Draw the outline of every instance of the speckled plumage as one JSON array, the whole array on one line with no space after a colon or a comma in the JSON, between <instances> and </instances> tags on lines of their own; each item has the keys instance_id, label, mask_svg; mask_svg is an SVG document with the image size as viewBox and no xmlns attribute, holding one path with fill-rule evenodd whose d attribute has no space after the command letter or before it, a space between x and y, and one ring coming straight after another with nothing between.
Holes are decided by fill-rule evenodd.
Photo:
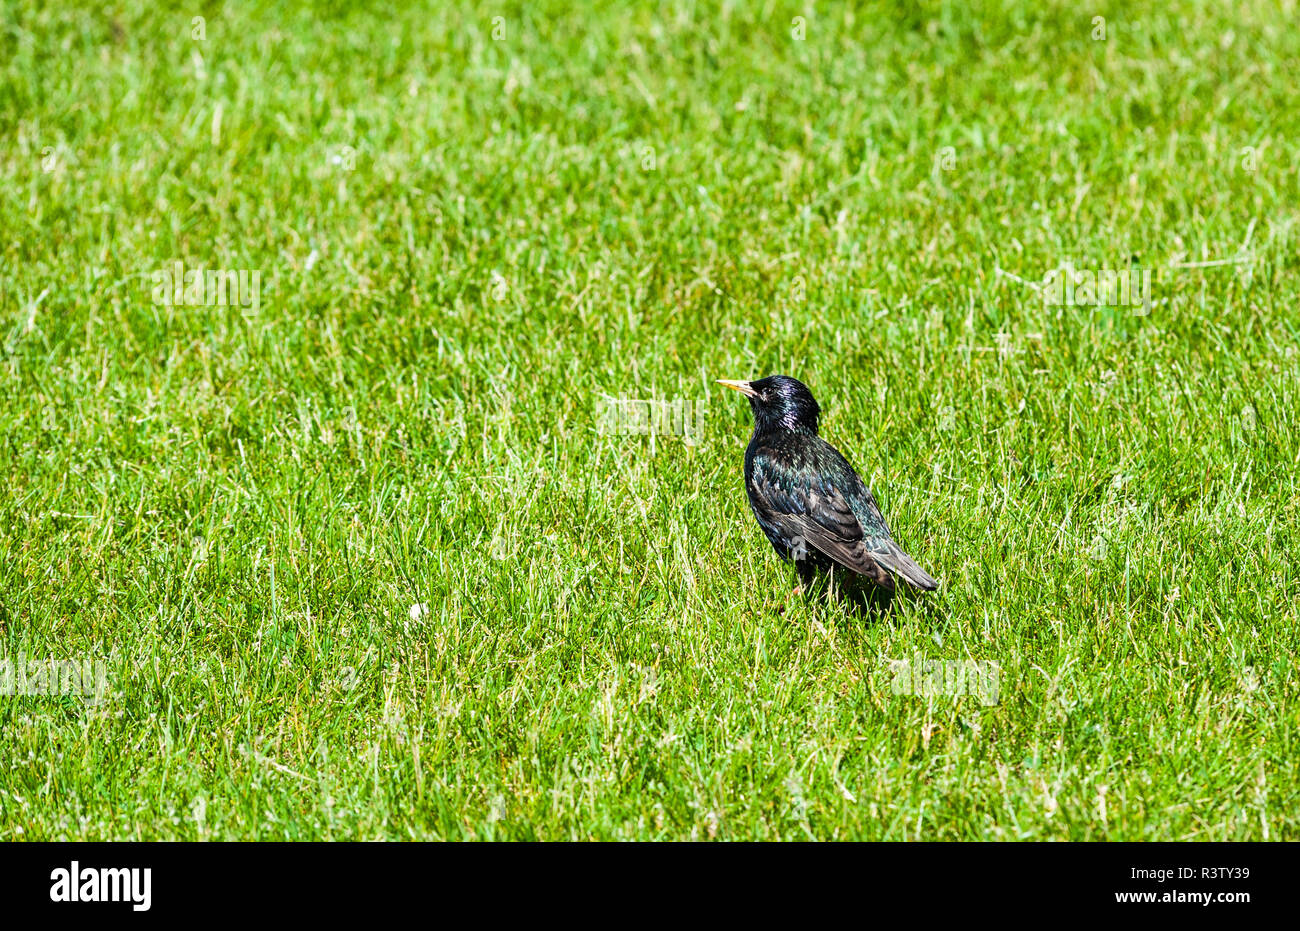
<instances>
[{"instance_id":1,"label":"speckled plumage","mask_svg":"<svg viewBox=\"0 0 1300 931\"><path fill-rule=\"evenodd\" d=\"M723 382L749 395L756 427L745 453L744 474L750 506L760 526L780 557L794 562L804 583L811 581L816 570L846 569L892 592L899 577L917 589L933 590L939 585L898 546L870 490L841 453L818 436L819 406L806 386L789 376L772 376L752 382Z\"/></svg>"}]
</instances>

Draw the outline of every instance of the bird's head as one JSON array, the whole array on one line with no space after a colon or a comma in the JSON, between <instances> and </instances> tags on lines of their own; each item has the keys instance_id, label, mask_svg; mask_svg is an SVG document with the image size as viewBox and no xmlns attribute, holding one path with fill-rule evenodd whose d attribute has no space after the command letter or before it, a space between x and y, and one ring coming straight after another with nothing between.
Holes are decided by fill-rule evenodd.
<instances>
[{"instance_id":1,"label":"bird's head","mask_svg":"<svg viewBox=\"0 0 1300 931\"><path fill-rule=\"evenodd\" d=\"M803 430L816 434L820 407L807 387L797 379L782 375L774 375L753 381L718 380L718 383L743 393L748 397L754 415L756 430L761 433L776 429Z\"/></svg>"}]
</instances>

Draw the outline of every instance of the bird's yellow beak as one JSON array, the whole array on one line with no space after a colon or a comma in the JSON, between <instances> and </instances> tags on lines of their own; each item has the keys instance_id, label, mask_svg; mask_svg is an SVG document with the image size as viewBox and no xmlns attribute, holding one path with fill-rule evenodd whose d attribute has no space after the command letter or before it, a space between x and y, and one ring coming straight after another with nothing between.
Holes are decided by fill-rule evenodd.
<instances>
[{"instance_id":1,"label":"bird's yellow beak","mask_svg":"<svg viewBox=\"0 0 1300 931\"><path fill-rule=\"evenodd\" d=\"M749 397L754 397L756 393L752 388L749 382L743 381L719 379L717 383L741 392Z\"/></svg>"}]
</instances>

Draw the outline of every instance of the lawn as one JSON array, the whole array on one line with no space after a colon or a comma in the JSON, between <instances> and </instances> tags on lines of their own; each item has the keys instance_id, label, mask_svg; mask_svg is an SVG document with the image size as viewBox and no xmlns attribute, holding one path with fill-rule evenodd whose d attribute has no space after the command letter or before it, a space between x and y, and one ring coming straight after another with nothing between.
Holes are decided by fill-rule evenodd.
<instances>
[{"instance_id":1,"label":"lawn","mask_svg":"<svg viewBox=\"0 0 1300 931\"><path fill-rule=\"evenodd\" d=\"M345 3L15 2L0 11L0 661L0 839L1300 839L1300 278L1300 33L1295 2L1071 4L513 3L399 7ZM788 599L796 574L773 554L748 510L740 468L752 421L743 398L713 380L796 375L822 403L822 430L873 486L897 538L942 587L865 618L826 598ZM1105 293L1108 271L1150 288L1143 301ZM997 694L934 671L979 669Z\"/></svg>"}]
</instances>

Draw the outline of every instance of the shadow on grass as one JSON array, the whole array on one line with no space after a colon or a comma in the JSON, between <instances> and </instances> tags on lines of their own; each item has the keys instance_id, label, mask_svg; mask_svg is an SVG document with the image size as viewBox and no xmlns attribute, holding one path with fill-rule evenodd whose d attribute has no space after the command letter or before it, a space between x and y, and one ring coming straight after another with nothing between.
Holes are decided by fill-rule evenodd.
<instances>
[{"instance_id":1,"label":"shadow on grass","mask_svg":"<svg viewBox=\"0 0 1300 931\"><path fill-rule=\"evenodd\" d=\"M929 629L944 630L950 621L946 608L937 600L935 594L917 592L903 585L896 591L887 590L853 573L836 570L832 573L819 572L810 579L804 578L802 597L806 602L830 601L842 607L844 619L864 622L869 625L899 616L907 605L914 607L913 618Z\"/></svg>"}]
</instances>

